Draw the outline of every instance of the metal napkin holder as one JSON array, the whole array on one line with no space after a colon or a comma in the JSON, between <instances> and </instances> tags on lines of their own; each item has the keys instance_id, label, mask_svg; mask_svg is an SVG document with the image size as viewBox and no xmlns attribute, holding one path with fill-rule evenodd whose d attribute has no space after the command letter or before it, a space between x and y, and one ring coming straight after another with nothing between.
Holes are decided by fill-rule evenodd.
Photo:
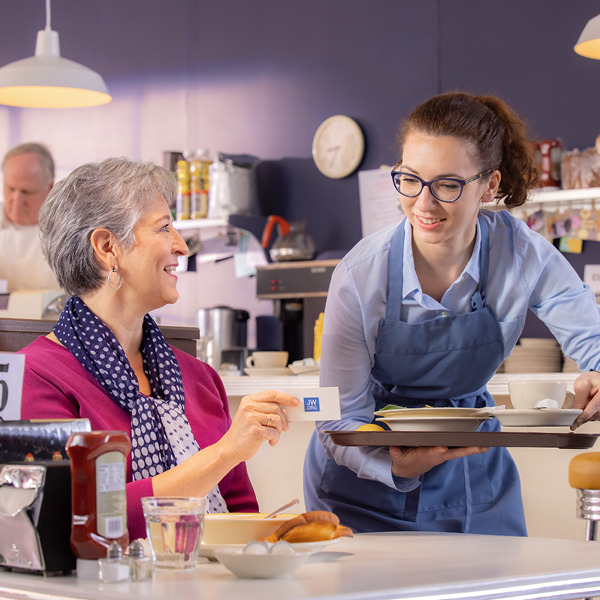
<instances>
[{"instance_id":1,"label":"metal napkin holder","mask_svg":"<svg viewBox=\"0 0 600 600\"><path fill-rule=\"evenodd\" d=\"M47 575L65 573L75 569L75 557L70 547L71 517L71 482L69 460L30 463L12 463L0 464L0 566L13 570L33 571Z\"/></svg>"}]
</instances>

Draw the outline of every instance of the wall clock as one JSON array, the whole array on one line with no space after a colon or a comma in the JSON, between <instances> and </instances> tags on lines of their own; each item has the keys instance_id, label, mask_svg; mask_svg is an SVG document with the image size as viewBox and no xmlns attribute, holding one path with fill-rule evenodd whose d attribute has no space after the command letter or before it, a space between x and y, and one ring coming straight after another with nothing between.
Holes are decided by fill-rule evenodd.
<instances>
[{"instance_id":1,"label":"wall clock","mask_svg":"<svg viewBox=\"0 0 600 600\"><path fill-rule=\"evenodd\" d=\"M343 178L354 172L359 165L363 157L365 148L364 135L358 123L353 119L344 115L334 115L321 123L313 137L312 153L315 164L321 173L331 178Z\"/></svg>"}]
</instances>

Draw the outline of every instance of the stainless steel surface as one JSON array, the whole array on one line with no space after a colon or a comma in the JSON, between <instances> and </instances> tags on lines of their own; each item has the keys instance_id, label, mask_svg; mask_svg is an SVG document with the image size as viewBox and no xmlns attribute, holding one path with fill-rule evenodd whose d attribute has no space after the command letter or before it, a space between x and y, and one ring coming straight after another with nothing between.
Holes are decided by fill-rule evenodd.
<instances>
[{"instance_id":1,"label":"stainless steel surface","mask_svg":"<svg viewBox=\"0 0 600 600\"><path fill-rule=\"evenodd\" d=\"M577 489L577 516L580 518L593 521L600 521L600 490Z\"/></svg>"},{"instance_id":2,"label":"stainless steel surface","mask_svg":"<svg viewBox=\"0 0 600 600\"><path fill-rule=\"evenodd\" d=\"M336 259L275 263L257 267L256 281L257 287L257 298L277 299L326 297L333 271L340 261Z\"/></svg>"},{"instance_id":3,"label":"stainless steel surface","mask_svg":"<svg viewBox=\"0 0 600 600\"><path fill-rule=\"evenodd\" d=\"M247 332L246 325L249 315L247 311L224 306L209 308L202 308L197 311L197 323L200 334L200 338L206 346L206 361L214 368L218 370L222 362L222 354L224 350L245 347L247 343Z\"/></svg>"}]
</instances>

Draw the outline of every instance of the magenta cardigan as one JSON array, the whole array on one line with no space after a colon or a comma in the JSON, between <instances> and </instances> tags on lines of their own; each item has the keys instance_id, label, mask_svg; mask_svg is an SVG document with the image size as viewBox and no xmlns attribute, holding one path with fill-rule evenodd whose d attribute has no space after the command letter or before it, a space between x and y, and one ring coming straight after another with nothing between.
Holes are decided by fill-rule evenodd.
<instances>
[{"instance_id":1,"label":"magenta cardigan","mask_svg":"<svg viewBox=\"0 0 600 600\"><path fill-rule=\"evenodd\" d=\"M92 430L122 430L131 436L131 414L115 403L96 380L66 348L44 337L40 337L20 351L26 356L21 413L22 419L41 418L89 418ZM213 444L219 440L229 428L231 421L227 397L222 381L212 367L177 349L172 349L181 368L185 398L185 412L198 445L203 448ZM218 484L230 512L256 512L259 508L248 476L245 463L241 463L226 475ZM140 498L153 495L152 478L131 482L131 455L127 460L127 501L128 523L130 539L146 537L145 527Z\"/></svg>"}]
</instances>

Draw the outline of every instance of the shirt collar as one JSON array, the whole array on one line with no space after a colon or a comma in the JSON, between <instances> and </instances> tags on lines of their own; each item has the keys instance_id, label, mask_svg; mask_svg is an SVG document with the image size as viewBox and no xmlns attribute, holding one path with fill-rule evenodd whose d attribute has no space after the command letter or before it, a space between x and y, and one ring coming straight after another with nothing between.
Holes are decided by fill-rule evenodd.
<instances>
[{"instance_id":1,"label":"shirt collar","mask_svg":"<svg viewBox=\"0 0 600 600\"><path fill-rule=\"evenodd\" d=\"M405 219L404 226L405 230L405 234L403 254L403 299L412 298L419 300L422 293L421 287L415 270L412 246L412 228L408 219ZM476 229L476 239L472 255L463 272L464 274L469 276L474 282L478 283L480 277L481 231L479 220L477 218Z\"/></svg>"}]
</instances>

